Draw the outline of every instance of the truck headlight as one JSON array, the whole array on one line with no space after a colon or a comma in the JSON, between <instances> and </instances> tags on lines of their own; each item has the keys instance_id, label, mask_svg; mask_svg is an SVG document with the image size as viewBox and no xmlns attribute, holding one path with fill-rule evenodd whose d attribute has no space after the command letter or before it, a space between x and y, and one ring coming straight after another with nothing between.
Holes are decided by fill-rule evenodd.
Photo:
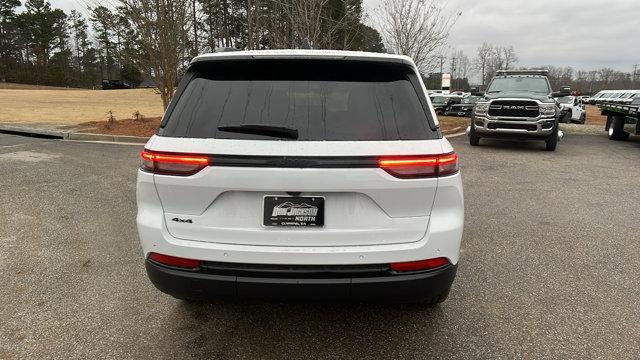
<instances>
[{"instance_id":1,"label":"truck headlight","mask_svg":"<svg viewBox=\"0 0 640 360\"><path fill-rule=\"evenodd\" d=\"M489 108L489 103L476 103L474 109L475 114L478 115L483 116L487 116L487 115Z\"/></svg>"},{"instance_id":2,"label":"truck headlight","mask_svg":"<svg viewBox=\"0 0 640 360\"><path fill-rule=\"evenodd\" d=\"M541 104L540 107L540 111L541 115L547 117L551 116L555 116L557 107L556 106L555 104Z\"/></svg>"}]
</instances>

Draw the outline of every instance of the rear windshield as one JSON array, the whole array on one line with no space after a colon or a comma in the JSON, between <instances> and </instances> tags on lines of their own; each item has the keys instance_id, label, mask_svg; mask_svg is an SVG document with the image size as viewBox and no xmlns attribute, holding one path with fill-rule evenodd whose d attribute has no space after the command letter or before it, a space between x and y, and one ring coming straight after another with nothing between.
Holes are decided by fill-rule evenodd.
<instances>
[{"instance_id":1,"label":"rear windshield","mask_svg":"<svg viewBox=\"0 0 640 360\"><path fill-rule=\"evenodd\" d=\"M308 60L252 60L228 62L212 62L195 65L190 71L194 74L160 131L158 135L176 137L233 139L255 139L274 140L274 135L225 131L219 127L234 127L255 125L280 127L297 130L297 140L318 141L340 141L417 140L440 138L427 111L424 95L415 89L421 89L416 75L409 66L398 64L329 60Z\"/></svg>"}]
</instances>

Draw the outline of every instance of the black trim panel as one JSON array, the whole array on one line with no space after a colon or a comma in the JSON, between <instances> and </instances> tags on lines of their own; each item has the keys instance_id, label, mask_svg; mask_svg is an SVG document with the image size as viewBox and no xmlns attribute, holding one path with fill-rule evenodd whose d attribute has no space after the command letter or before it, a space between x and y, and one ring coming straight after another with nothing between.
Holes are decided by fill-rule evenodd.
<instances>
[{"instance_id":1,"label":"black trim panel","mask_svg":"<svg viewBox=\"0 0 640 360\"><path fill-rule=\"evenodd\" d=\"M209 271L188 271L166 267L146 259L146 271L151 281L159 290L178 298L198 300L210 300L220 298L254 298L266 300L350 301L421 302L439 296L451 286L456 274L457 266L449 265L430 271L402 274L391 274L387 271L384 275L376 268L381 265L374 265L362 272L356 268L349 270L349 266L341 268L336 266L333 274L327 273L322 276L309 276L301 277L299 270L288 271L283 267L276 277L264 276L273 273L273 267L267 266L270 270L263 272L256 268L247 271L241 268L234 270L226 266L224 271L216 270L215 266L208 267Z\"/></svg>"},{"instance_id":2,"label":"black trim panel","mask_svg":"<svg viewBox=\"0 0 640 360\"><path fill-rule=\"evenodd\" d=\"M213 155L210 164L214 166L243 167L262 167L285 168L374 168L378 167L378 157L374 156L354 157L339 157L291 156L256 156L234 155Z\"/></svg>"}]
</instances>

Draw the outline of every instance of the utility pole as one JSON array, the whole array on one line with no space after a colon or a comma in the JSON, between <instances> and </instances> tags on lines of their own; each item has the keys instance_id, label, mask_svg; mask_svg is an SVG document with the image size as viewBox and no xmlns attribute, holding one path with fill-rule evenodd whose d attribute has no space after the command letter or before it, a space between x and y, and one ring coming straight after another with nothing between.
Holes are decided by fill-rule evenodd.
<instances>
[{"instance_id":1,"label":"utility pole","mask_svg":"<svg viewBox=\"0 0 640 360\"><path fill-rule=\"evenodd\" d=\"M637 81L638 75L638 68L640 65L638 64L634 64L633 69L633 73L632 77L633 81L633 85L635 86Z\"/></svg>"},{"instance_id":2,"label":"utility pole","mask_svg":"<svg viewBox=\"0 0 640 360\"><path fill-rule=\"evenodd\" d=\"M451 88L456 91L455 82L455 76L454 76L456 69L456 61L457 59L454 54L454 56L452 56L451 74L452 84Z\"/></svg>"},{"instance_id":3,"label":"utility pole","mask_svg":"<svg viewBox=\"0 0 640 360\"><path fill-rule=\"evenodd\" d=\"M446 57L445 55L439 55L438 57L440 60L440 74L442 75L444 73L443 70L444 64Z\"/></svg>"}]
</instances>

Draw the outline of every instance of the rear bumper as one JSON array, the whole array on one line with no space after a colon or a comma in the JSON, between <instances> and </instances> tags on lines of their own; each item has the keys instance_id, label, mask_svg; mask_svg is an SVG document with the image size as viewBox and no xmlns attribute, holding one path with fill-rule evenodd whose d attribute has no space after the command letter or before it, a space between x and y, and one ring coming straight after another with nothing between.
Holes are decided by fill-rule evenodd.
<instances>
[{"instance_id":1,"label":"rear bumper","mask_svg":"<svg viewBox=\"0 0 640 360\"><path fill-rule=\"evenodd\" d=\"M181 270L164 266L146 259L146 269L151 282L161 291L176 297L197 300L209 300L219 298L251 298L269 300L345 301L419 302L428 300L445 292L451 285L455 277L457 265L448 265L434 270L407 274L364 274L360 271L342 271L331 276L320 276L300 277L300 271L278 269L276 277L273 271L262 272L263 276L254 272L226 270L222 271L195 271Z\"/></svg>"}]
</instances>

